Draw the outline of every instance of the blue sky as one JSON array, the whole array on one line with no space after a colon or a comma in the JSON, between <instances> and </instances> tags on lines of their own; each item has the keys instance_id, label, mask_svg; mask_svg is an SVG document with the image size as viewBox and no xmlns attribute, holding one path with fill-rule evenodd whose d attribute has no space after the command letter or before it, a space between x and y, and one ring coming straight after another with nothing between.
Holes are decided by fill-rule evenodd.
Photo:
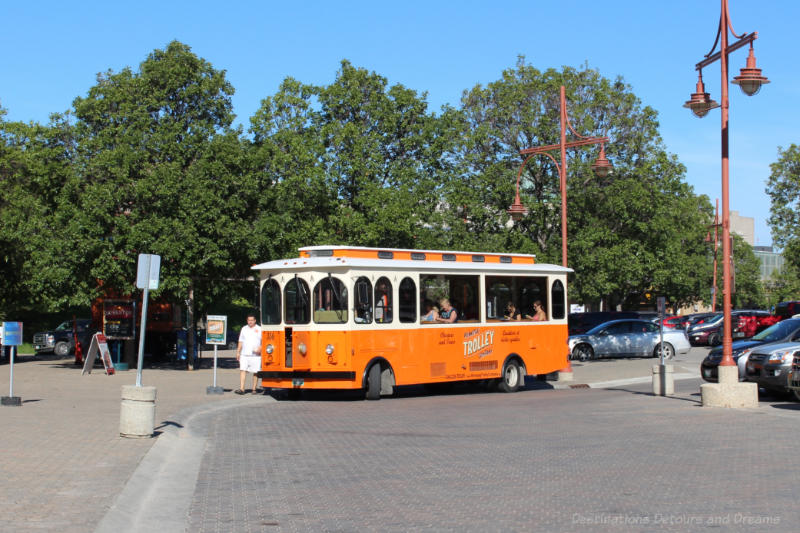
<instances>
[{"instance_id":1,"label":"blue sky","mask_svg":"<svg viewBox=\"0 0 800 533\"><path fill-rule=\"evenodd\" d=\"M0 105L8 110L7 120L47 122L49 113L67 110L75 96L83 96L94 83L97 72L137 66L151 51L177 38L219 69L224 69L235 88L234 109L245 129L263 97L274 94L283 78L290 76L307 83L331 83L343 58L427 95L431 110L438 111L443 104L458 105L463 90L495 80L522 55L537 69L590 66L608 78L623 77L643 103L657 110L666 147L687 166L687 181L713 201L720 196L720 118L718 109L700 120L681 107L695 89L695 66L713 46L721 6L718 0L619 1L562 0L426 2L414 0L390 3L362 1L257 2L163 1L142 0L135 2L15 2L3 7L0 64ZM779 147L799 143L800 73L792 36L800 19L800 3L796 0L729 1L733 26L736 33L759 32L755 47L758 65L772 82L750 99L731 85L731 209L756 220L756 245L769 245L772 241L766 221L771 204L764 188ZM704 69L706 89L716 101L720 98L719 62ZM731 78L746 63L746 47L730 56Z\"/></svg>"}]
</instances>

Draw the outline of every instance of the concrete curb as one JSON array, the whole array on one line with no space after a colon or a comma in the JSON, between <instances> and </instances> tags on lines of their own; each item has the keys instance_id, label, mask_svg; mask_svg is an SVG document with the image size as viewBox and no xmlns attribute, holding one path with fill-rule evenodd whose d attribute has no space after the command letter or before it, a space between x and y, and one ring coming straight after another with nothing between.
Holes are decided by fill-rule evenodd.
<instances>
[{"instance_id":1,"label":"concrete curb","mask_svg":"<svg viewBox=\"0 0 800 533\"><path fill-rule=\"evenodd\" d=\"M178 422L173 425L166 425L154 444L146 454L108 511L96 527L95 533L152 533L156 531L163 533L183 533L186 529L188 513L194 493L208 435L208 422L212 417L225 410L262 403L266 404L276 402L270 395L256 397L238 398L191 407L181 411L173 418Z\"/></svg>"},{"instance_id":2,"label":"concrete curb","mask_svg":"<svg viewBox=\"0 0 800 533\"><path fill-rule=\"evenodd\" d=\"M647 383L652 383L652 376L643 377L630 378L582 384L589 388L604 389L614 388L629 385ZM677 373L673 375L673 380L698 379L701 377L699 373ZM566 383L560 385L556 382L553 388L561 389L575 388L578 382Z\"/></svg>"}]
</instances>

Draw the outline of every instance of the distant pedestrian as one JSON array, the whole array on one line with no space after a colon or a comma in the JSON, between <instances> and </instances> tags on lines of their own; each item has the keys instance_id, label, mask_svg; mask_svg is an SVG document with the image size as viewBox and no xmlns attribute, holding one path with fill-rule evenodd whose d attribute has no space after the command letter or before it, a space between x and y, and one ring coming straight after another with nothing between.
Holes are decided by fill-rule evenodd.
<instances>
[{"instance_id":1,"label":"distant pedestrian","mask_svg":"<svg viewBox=\"0 0 800 533\"><path fill-rule=\"evenodd\" d=\"M236 356L239 363L240 373L240 388L233 392L237 394L245 394L246 373L252 373L252 393L261 392L261 389L257 387L258 383L257 372L259 372L261 367L261 329L256 321L256 317L254 313L247 314L247 325L242 327L239 338Z\"/></svg>"}]
</instances>

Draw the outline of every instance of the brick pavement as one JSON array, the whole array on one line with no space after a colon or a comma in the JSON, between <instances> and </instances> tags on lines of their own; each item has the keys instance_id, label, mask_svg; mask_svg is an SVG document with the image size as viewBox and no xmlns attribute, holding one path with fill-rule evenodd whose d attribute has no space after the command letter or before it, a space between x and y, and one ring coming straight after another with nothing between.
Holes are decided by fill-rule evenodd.
<instances>
[{"instance_id":1,"label":"brick pavement","mask_svg":"<svg viewBox=\"0 0 800 533\"><path fill-rule=\"evenodd\" d=\"M95 368L91 374L81 376L81 369L72 365L72 359L22 357L14 367L14 395L22 397L23 407L0 407L0 466L4 479L0 487L0 532L50 531L83 532L92 530L109 508L156 439L127 439L119 437L119 419L122 385L135 384L136 370L122 372L107 377L101 368ZM208 402L233 401L235 395L206 395L205 387L214 383L208 354L204 354L204 369L194 371L144 368L143 384L157 387L156 426L181 423L177 417L183 409ZM238 387L238 370L222 367L218 372L218 384L229 390ZM0 392L9 395L9 365L1 365L0 370ZM220 363L230 367L233 361L223 358Z\"/></svg>"},{"instance_id":2,"label":"brick pavement","mask_svg":"<svg viewBox=\"0 0 800 533\"><path fill-rule=\"evenodd\" d=\"M614 390L553 390L540 383L516 395L490 394L466 390L460 394L428 396L414 394L375 403L315 395L298 402L252 402L256 397L206 396L205 387L211 384L211 371L145 370L143 382L158 387L156 419L164 433L158 445L198 455L198 470L183 506L174 506L167 493L137 514L172 516L175 531L704 531L709 530L794 531L800 514L792 507L797 490L795 449L800 435L800 404L778 402L750 411L699 408L699 381L676 381L676 398L649 396L649 384L621 386ZM108 378L100 372L85 377L67 361L27 361L15 366L15 392L26 402L22 408L0 408L0 464L7 479L0 490L0 531L91 531L100 523L116 525L107 512L128 503L121 499L137 487L143 471L175 477L174 470L153 468L155 439L123 439L117 436L121 385L135 382L134 370ZM604 381L611 375L641 374L651 360L576 367L576 382ZM229 390L238 386L238 371L223 368L218 383ZM0 366L0 390L7 390L8 366ZM186 432L203 437L186 448ZM149 530L138 523L125 530Z\"/></svg>"},{"instance_id":3,"label":"brick pavement","mask_svg":"<svg viewBox=\"0 0 800 533\"><path fill-rule=\"evenodd\" d=\"M794 403L776 404L749 411L701 408L698 382L683 382L675 398L655 397L646 393L647 386L615 390L527 390L514 395L482 393L408 397L377 402L308 400L242 408L230 416L214 417L189 516L188 531L567 531L796 531L800 513L796 502L800 406Z\"/></svg>"}]
</instances>

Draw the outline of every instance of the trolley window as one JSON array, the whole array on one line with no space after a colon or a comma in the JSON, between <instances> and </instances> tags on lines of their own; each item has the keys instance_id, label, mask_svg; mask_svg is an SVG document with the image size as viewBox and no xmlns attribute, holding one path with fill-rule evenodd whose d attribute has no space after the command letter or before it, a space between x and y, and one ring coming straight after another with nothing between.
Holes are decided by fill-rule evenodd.
<instances>
[{"instance_id":1,"label":"trolley window","mask_svg":"<svg viewBox=\"0 0 800 533\"><path fill-rule=\"evenodd\" d=\"M343 282L336 278L330 276L319 281L314 289L314 323L346 323L348 319L348 312L347 289Z\"/></svg>"},{"instance_id":2,"label":"trolley window","mask_svg":"<svg viewBox=\"0 0 800 533\"><path fill-rule=\"evenodd\" d=\"M565 292L563 283L559 280L555 280L551 288L552 316L555 319L563 319L565 316L566 303L565 305Z\"/></svg>"},{"instance_id":3,"label":"trolley window","mask_svg":"<svg viewBox=\"0 0 800 533\"><path fill-rule=\"evenodd\" d=\"M369 279L365 277L360 277L355 281L354 293L355 291L354 300L354 319L356 323L365 324L372 323L372 285Z\"/></svg>"},{"instance_id":4,"label":"trolley window","mask_svg":"<svg viewBox=\"0 0 800 533\"><path fill-rule=\"evenodd\" d=\"M280 324L281 320L281 292L278 283L273 279L268 279L262 287L261 294L261 323L271 325Z\"/></svg>"},{"instance_id":5,"label":"trolley window","mask_svg":"<svg viewBox=\"0 0 800 533\"><path fill-rule=\"evenodd\" d=\"M374 317L376 323L391 323L393 316L392 285L388 278L382 277L377 280L375 287L375 298Z\"/></svg>"},{"instance_id":6,"label":"trolley window","mask_svg":"<svg viewBox=\"0 0 800 533\"><path fill-rule=\"evenodd\" d=\"M443 299L447 299L456 311L458 322L473 321L479 320L479 276L440 274L433 275L424 273L420 278L420 303L433 302L438 306ZM424 313L425 309L420 311Z\"/></svg>"},{"instance_id":7,"label":"trolley window","mask_svg":"<svg viewBox=\"0 0 800 533\"><path fill-rule=\"evenodd\" d=\"M310 320L310 293L307 283L301 279L296 277L287 283L284 289L285 313L285 320L286 324L308 324Z\"/></svg>"},{"instance_id":8,"label":"trolley window","mask_svg":"<svg viewBox=\"0 0 800 533\"><path fill-rule=\"evenodd\" d=\"M413 279L406 277L401 282L399 288L399 314L401 323L411 323L416 322L417 318L416 309L416 285Z\"/></svg>"}]
</instances>

